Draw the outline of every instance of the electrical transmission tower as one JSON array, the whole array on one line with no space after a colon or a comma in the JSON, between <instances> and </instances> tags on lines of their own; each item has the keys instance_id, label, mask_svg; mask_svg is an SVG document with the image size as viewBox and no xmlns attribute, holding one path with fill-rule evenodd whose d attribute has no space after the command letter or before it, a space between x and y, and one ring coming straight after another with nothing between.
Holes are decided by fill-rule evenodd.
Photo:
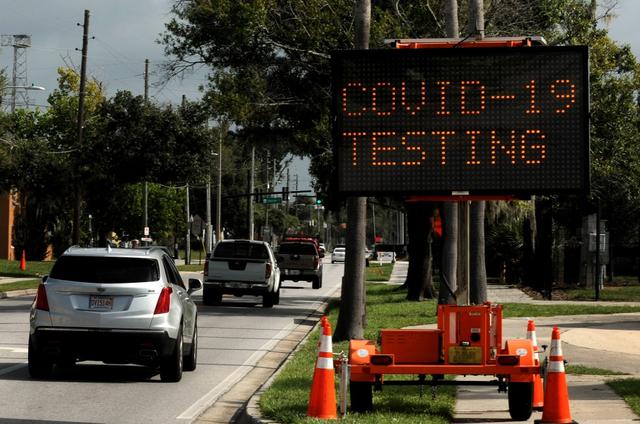
<instances>
[{"instance_id":1,"label":"electrical transmission tower","mask_svg":"<svg viewBox=\"0 0 640 424\"><path fill-rule=\"evenodd\" d=\"M31 46L31 36L24 34L18 34L16 35L2 35L0 38L0 46L12 46L14 50L13 72L11 88L9 92L10 102L9 102L12 113L17 108L28 108L29 104L28 89L18 87L28 87L27 64L27 48ZM8 104L4 102L2 104Z\"/></svg>"}]
</instances>

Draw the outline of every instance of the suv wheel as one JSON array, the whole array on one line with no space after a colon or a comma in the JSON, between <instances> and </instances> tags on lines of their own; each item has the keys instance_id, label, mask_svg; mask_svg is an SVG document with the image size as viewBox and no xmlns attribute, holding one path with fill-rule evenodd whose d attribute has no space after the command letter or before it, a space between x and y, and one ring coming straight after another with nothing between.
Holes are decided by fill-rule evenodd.
<instances>
[{"instance_id":1,"label":"suv wheel","mask_svg":"<svg viewBox=\"0 0 640 424\"><path fill-rule=\"evenodd\" d=\"M273 294L273 304L275 305L279 305L280 301L280 287L278 287L278 290L274 293Z\"/></svg>"},{"instance_id":2,"label":"suv wheel","mask_svg":"<svg viewBox=\"0 0 640 424\"><path fill-rule=\"evenodd\" d=\"M53 362L49 360L40 354L36 349L30 336L29 340L28 351L28 367L29 375L33 378L46 378L50 376L53 366Z\"/></svg>"},{"instance_id":3,"label":"suv wheel","mask_svg":"<svg viewBox=\"0 0 640 424\"><path fill-rule=\"evenodd\" d=\"M186 371L195 371L197 364L197 349L198 345L197 326L197 321L194 327L193 339L192 337L191 347L190 351L188 355L184 357L183 368Z\"/></svg>"},{"instance_id":4,"label":"suv wheel","mask_svg":"<svg viewBox=\"0 0 640 424\"><path fill-rule=\"evenodd\" d=\"M175 346L173 351L169 356L162 359L160 366L160 375L162 381L173 382L177 382L181 380L183 369L183 347L182 328L179 329L177 336Z\"/></svg>"}]
</instances>

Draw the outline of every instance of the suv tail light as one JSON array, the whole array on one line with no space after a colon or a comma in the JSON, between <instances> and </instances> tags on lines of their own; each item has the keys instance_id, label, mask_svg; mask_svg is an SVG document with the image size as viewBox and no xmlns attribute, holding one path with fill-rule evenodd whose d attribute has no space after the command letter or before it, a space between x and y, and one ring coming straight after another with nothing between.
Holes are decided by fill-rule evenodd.
<instances>
[{"instance_id":1,"label":"suv tail light","mask_svg":"<svg viewBox=\"0 0 640 424\"><path fill-rule=\"evenodd\" d=\"M164 287L161 292L159 297L154 311L154 315L168 313L170 308L170 305L172 289L171 287Z\"/></svg>"},{"instance_id":2,"label":"suv tail light","mask_svg":"<svg viewBox=\"0 0 640 424\"><path fill-rule=\"evenodd\" d=\"M270 278L272 270L272 264L270 263L265 263L265 277L266 279Z\"/></svg>"},{"instance_id":3,"label":"suv tail light","mask_svg":"<svg viewBox=\"0 0 640 424\"><path fill-rule=\"evenodd\" d=\"M204 275L205 277L208 276L209 266L209 258L207 258L204 265Z\"/></svg>"},{"instance_id":4,"label":"suv tail light","mask_svg":"<svg viewBox=\"0 0 640 424\"><path fill-rule=\"evenodd\" d=\"M47 300L46 290L43 283L40 283L38 287L36 296L35 307L36 309L45 311L49 311L48 298Z\"/></svg>"}]
</instances>

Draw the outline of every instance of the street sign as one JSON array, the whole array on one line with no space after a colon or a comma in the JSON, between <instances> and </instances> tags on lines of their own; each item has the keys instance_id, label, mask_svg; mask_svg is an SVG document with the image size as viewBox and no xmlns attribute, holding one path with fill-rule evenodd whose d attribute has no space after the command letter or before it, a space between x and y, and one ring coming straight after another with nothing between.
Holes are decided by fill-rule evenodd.
<instances>
[{"instance_id":1,"label":"street sign","mask_svg":"<svg viewBox=\"0 0 640 424\"><path fill-rule=\"evenodd\" d=\"M143 234L145 236L149 236L150 234L149 227L144 227Z\"/></svg>"},{"instance_id":2,"label":"street sign","mask_svg":"<svg viewBox=\"0 0 640 424\"><path fill-rule=\"evenodd\" d=\"M278 197L265 197L262 199L262 203L265 204L278 204L282 202L282 199Z\"/></svg>"},{"instance_id":3,"label":"street sign","mask_svg":"<svg viewBox=\"0 0 640 424\"><path fill-rule=\"evenodd\" d=\"M347 194L496 194L520 195L587 192L589 188L589 142L588 119L589 102L588 51L586 46L566 47L478 48L358 50L338 51L332 54L333 135L340 191Z\"/></svg>"}]
</instances>

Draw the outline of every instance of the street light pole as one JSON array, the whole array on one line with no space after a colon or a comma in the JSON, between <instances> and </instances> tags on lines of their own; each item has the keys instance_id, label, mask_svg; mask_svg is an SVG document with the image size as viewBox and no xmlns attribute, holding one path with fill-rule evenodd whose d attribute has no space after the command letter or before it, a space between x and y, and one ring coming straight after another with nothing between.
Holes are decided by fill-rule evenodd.
<instances>
[{"instance_id":1,"label":"street light pole","mask_svg":"<svg viewBox=\"0 0 640 424\"><path fill-rule=\"evenodd\" d=\"M207 173L206 190L206 215L205 238L205 248L207 253L211 253L213 246L212 222L211 205L211 166L209 163L208 168L209 172ZM218 156L218 153L211 151L211 157Z\"/></svg>"},{"instance_id":2,"label":"street light pole","mask_svg":"<svg viewBox=\"0 0 640 424\"><path fill-rule=\"evenodd\" d=\"M222 131L219 135L219 140L218 163L218 184L216 196L216 241L220 241L222 239L221 226L221 203L222 195L221 197L222 179Z\"/></svg>"}]
</instances>

